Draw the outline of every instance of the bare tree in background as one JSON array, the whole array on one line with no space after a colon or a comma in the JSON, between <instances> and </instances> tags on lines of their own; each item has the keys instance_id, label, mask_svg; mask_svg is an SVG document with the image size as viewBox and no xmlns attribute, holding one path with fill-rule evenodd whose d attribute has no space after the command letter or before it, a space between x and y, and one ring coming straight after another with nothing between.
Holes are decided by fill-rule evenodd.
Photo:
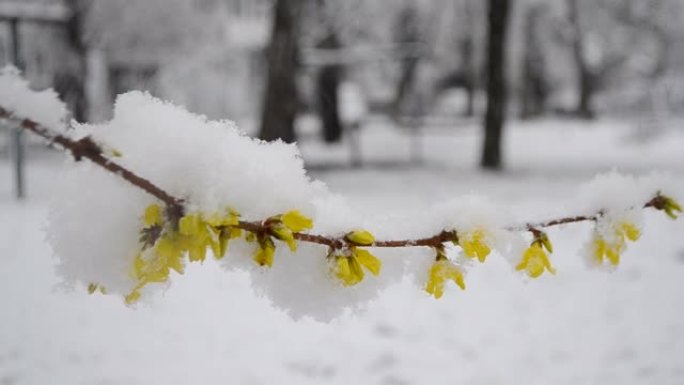
<instances>
[{"instance_id":1,"label":"bare tree in background","mask_svg":"<svg viewBox=\"0 0 684 385\"><path fill-rule=\"evenodd\" d=\"M643 68L643 75L648 79L652 81L656 80L666 72L668 60L668 51L672 44L670 34L664 24L660 22L659 17L667 11L664 0L602 0L598 3L610 12L613 17L618 22L634 35L645 35L649 37L649 43L654 49L651 56L651 62L650 68ZM635 48L631 50L638 52L638 48Z\"/></svg>"},{"instance_id":2,"label":"bare tree in background","mask_svg":"<svg viewBox=\"0 0 684 385\"><path fill-rule=\"evenodd\" d=\"M397 43L409 46L418 44L421 40L418 10L412 5L406 5L399 13L394 29L395 38ZM395 116L399 114L401 109L402 105L414 84L419 61L419 57L414 55L409 55L400 60L400 76L396 88L392 111Z\"/></svg>"},{"instance_id":3,"label":"bare tree in background","mask_svg":"<svg viewBox=\"0 0 684 385\"><path fill-rule=\"evenodd\" d=\"M546 9L544 4L534 4L527 7L524 16L524 24L523 41L524 47L522 71L522 88L520 104L521 108L520 115L521 119L528 119L542 114L546 108L546 101L549 90L549 86L546 74L546 64L540 30L540 25Z\"/></svg>"},{"instance_id":4,"label":"bare tree in background","mask_svg":"<svg viewBox=\"0 0 684 385\"><path fill-rule=\"evenodd\" d=\"M655 51L648 56L653 58L652 68L645 74L647 78L657 78L665 71L669 42L668 32L657 20L663 4L663 0L604 0L588 3L583 3L579 0L567 0L568 19L572 32L570 43L577 73L577 81L578 97L575 113L580 117L592 119L596 116L593 101L596 93L606 87L612 75L617 74L619 69L629 62L635 53L639 54L644 47L641 37L645 35L651 36L647 45L655 47ZM613 47L604 47L603 57L598 60L589 60L586 39L589 23L583 23L583 18L590 16L591 10L598 11L607 11L608 16L606 22L618 23L629 36L626 40L638 42L640 46L630 45L617 49Z\"/></svg>"},{"instance_id":5,"label":"bare tree in background","mask_svg":"<svg viewBox=\"0 0 684 385\"><path fill-rule=\"evenodd\" d=\"M487 55L487 85L486 89L487 99L487 107L484 119L484 139L481 166L486 169L498 170L502 168L501 141L507 106L507 90L505 70L506 66L506 43L510 5L510 0L489 0L488 20Z\"/></svg>"},{"instance_id":6,"label":"bare tree in background","mask_svg":"<svg viewBox=\"0 0 684 385\"><path fill-rule=\"evenodd\" d=\"M592 69L586 56L585 40L580 18L580 11L579 0L568 0L568 17L572 30L572 40L571 44L573 57L577 73L578 99L575 113L580 117L591 119L595 116L593 105L593 98L598 84L598 75L595 69Z\"/></svg>"},{"instance_id":7,"label":"bare tree in background","mask_svg":"<svg viewBox=\"0 0 684 385\"><path fill-rule=\"evenodd\" d=\"M66 0L65 4L71 12L71 16L66 24L67 41L72 52L67 64L58 70L54 79L54 87L63 99L69 103L74 119L81 122L86 121L88 114L88 104L85 89L86 85L87 63L87 47L85 41L85 32L87 15L91 2L86 0Z\"/></svg>"},{"instance_id":8,"label":"bare tree in background","mask_svg":"<svg viewBox=\"0 0 684 385\"><path fill-rule=\"evenodd\" d=\"M259 135L261 139L269 141L280 139L286 142L294 142L296 138L294 124L299 104L296 80L298 61L298 46L300 25L303 7L303 0L277 0L274 6L273 17L273 25L271 39L267 52L267 61L268 69L264 101L262 111L261 127Z\"/></svg>"},{"instance_id":9,"label":"bare tree in background","mask_svg":"<svg viewBox=\"0 0 684 385\"><path fill-rule=\"evenodd\" d=\"M342 66L337 63L329 63L323 65L319 71L316 80L319 112L323 128L323 137L326 143L332 143L339 142L342 137L343 129L339 113L339 107L338 92L342 76ZM329 33L322 40L319 45L319 48L327 50L335 50L342 47L336 32L331 27Z\"/></svg>"},{"instance_id":10,"label":"bare tree in background","mask_svg":"<svg viewBox=\"0 0 684 385\"><path fill-rule=\"evenodd\" d=\"M462 8L458 11L462 11L464 15L463 23L466 25L458 44L458 51L460 55L466 95L466 105L464 115L469 117L474 115L475 111L475 102L479 72L477 68L475 53L476 36L475 29L475 13L472 8L471 1L465 1Z\"/></svg>"}]
</instances>

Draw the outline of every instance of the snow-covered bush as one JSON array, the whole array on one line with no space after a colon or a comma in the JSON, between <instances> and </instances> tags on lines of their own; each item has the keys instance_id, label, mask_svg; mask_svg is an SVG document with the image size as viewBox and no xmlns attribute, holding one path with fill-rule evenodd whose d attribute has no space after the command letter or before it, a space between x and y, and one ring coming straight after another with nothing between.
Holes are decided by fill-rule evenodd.
<instances>
[{"instance_id":1,"label":"snow-covered bush","mask_svg":"<svg viewBox=\"0 0 684 385\"><path fill-rule=\"evenodd\" d=\"M118 96L112 121L99 125L67 123L67 110L52 92L33 93L15 70L4 70L0 76L0 117L16 120L21 127L44 137L71 154L55 192L46 232L59 263L58 269L67 284L87 286L88 291L122 296L129 306L147 298L184 272L186 265L214 257L225 268L249 271L256 291L269 297L274 305L287 310L294 317L308 315L324 320L367 302L388 284L410 274L428 294L440 299L451 283L465 290L465 272L495 254L509 259L514 270L532 278L556 273L551 260L552 244L544 228L589 220L595 224L584 251L591 265L616 267L628 241L637 241L642 230L642 209L655 208L674 218L682 209L667 193L668 177L656 175L638 178L612 173L598 177L581 188L579 211L571 216L535 223L516 223L506 208L476 196L460 197L422 213L398 214L385 221L352 211L347 201L307 176L297 146L278 142L267 143L245 136L230 121L212 121L143 93L133 92Z\"/></svg>"}]
</instances>

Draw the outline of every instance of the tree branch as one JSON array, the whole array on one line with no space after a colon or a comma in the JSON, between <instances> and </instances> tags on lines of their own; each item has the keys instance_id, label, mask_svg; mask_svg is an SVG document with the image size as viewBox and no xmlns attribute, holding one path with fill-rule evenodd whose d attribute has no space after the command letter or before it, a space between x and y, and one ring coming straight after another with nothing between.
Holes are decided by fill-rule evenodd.
<instances>
[{"instance_id":1,"label":"tree branch","mask_svg":"<svg viewBox=\"0 0 684 385\"><path fill-rule=\"evenodd\" d=\"M76 161L87 159L104 169L119 176L127 182L139 188L163 202L167 207L167 214L177 222L184 214L184 200L170 194L158 186L105 156L100 146L89 137L85 137L79 140L74 140L56 133L32 120L15 117L8 111L0 106L0 119L9 119L17 122L21 128L31 132L47 140L52 144L57 144L64 150L72 155ZM390 240L378 240L368 247L394 248L413 247L426 247L437 248L442 247L444 243L458 240L458 233L454 230L444 230L432 236L416 239ZM529 231L533 233L539 233L541 228L546 228L560 225L597 220L603 213L599 212L593 215L576 216L564 217L536 223L530 223L520 226L513 226L505 229L513 231ZM356 245L344 236L337 237L308 233L293 233L294 238L302 242L324 245L334 249L342 249ZM270 225L268 220L262 221L240 221L235 227L256 234L270 233ZM659 194L643 205L643 208L665 209L667 198Z\"/></svg>"}]
</instances>

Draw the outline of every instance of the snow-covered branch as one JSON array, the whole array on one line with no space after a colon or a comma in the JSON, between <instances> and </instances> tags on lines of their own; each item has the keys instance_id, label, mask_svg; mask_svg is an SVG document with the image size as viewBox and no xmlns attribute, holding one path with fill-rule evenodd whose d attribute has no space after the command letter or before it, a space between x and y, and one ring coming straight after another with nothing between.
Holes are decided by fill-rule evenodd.
<instances>
[{"instance_id":1,"label":"snow-covered branch","mask_svg":"<svg viewBox=\"0 0 684 385\"><path fill-rule=\"evenodd\" d=\"M405 224L402 229L383 227L352 212L342 198L332 195L323 185L307 178L296 146L279 143L265 143L245 137L228 122L212 122L141 93L124 94L117 102L114 120L104 125L77 125L67 128L63 106L56 100L44 101L46 93L38 94L43 104L39 121L33 120L32 102L38 99L14 71L3 71L0 86L12 85L15 95L0 92L0 118L12 119L22 128L40 136L70 153L77 162L69 167L51 213L47 234L60 260L59 269L68 281L85 283L89 290L123 294L127 303L134 303L152 288L168 281L173 272L182 274L188 263L205 261L208 250L226 266L254 271L254 279L266 279L266 291L284 307L295 308L304 315L334 312L363 296L364 292L375 292L381 279L365 279L366 272L388 279L409 267L429 294L441 298L448 280L465 289L464 270L475 261L485 262L493 250L508 258L516 269L533 278L555 271L548 257L554 250L544 228L589 221L594 227L587 249L588 260L595 266L616 266L629 241L637 241L641 232L641 212L644 207L663 211L673 218L683 209L663 191L662 178L630 178L614 174L596 180L585 192L588 203L578 214L539 222L520 223L506 218L505 209L481 199L460 198L426 213L423 217L408 217L396 222ZM412 265L396 255L392 258L374 256L382 248L428 250L410 254L422 264ZM224 258L230 242L233 258ZM281 255L288 249L297 257ZM82 165L87 158L95 168ZM334 301L335 295L348 298Z\"/></svg>"}]
</instances>

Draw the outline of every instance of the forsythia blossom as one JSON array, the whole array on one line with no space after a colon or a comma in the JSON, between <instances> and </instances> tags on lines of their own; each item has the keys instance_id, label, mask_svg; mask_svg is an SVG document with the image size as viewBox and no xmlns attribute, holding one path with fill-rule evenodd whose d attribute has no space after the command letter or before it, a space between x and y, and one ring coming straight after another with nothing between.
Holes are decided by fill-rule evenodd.
<instances>
[{"instance_id":1,"label":"forsythia blossom","mask_svg":"<svg viewBox=\"0 0 684 385\"><path fill-rule=\"evenodd\" d=\"M607 224L608 228L608 234L604 234L594 229L591 246L591 259L594 264L602 266L606 259L612 266L617 266L620 261L620 255L626 248L626 241L637 241L640 237L641 233L634 223L625 220L612 224Z\"/></svg>"},{"instance_id":2,"label":"forsythia blossom","mask_svg":"<svg viewBox=\"0 0 684 385\"><path fill-rule=\"evenodd\" d=\"M663 197L664 200L663 209L671 219L677 219L678 215L677 213L682 213L683 209L681 205L676 201L672 198L664 196Z\"/></svg>"},{"instance_id":3,"label":"forsythia blossom","mask_svg":"<svg viewBox=\"0 0 684 385\"><path fill-rule=\"evenodd\" d=\"M207 248L211 249L216 259L220 259L225 255L228 241L240 235L240 229L235 227L239 222L239 215L231 210L227 210L226 215L215 215L207 217L197 213L185 215L178 220L177 229L165 221L163 208L159 205L154 204L147 206L141 220L145 226L141 232L141 242L144 248L134 259L130 274L136 283L132 291L125 297L126 303L130 304L138 300L141 296L140 289L151 283L162 283L167 281L171 270L183 275L184 269L184 256L187 255L189 262L201 262L205 260Z\"/></svg>"},{"instance_id":4,"label":"forsythia blossom","mask_svg":"<svg viewBox=\"0 0 684 385\"><path fill-rule=\"evenodd\" d=\"M464 274L453 262L449 261L444 252L443 248L438 248L436 260L430 268L428 281L425 287L426 292L438 299L443 296L445 284L449 279L457 285L463 290L465 290Z\"/></svg>"},{"instance_id":5,"label":"forsythia blossom","mask_svg":"<svg viewBox=\"0 0 684 385\"><path fill-rule=\"evenodd\" d=\"M365 275L363 269L364 268L370 272L375 276L379 275L382 266L382 262L372 254L366 250L355 247L351 247L342 253L332 253L331 257L335 260L332 267L334 271L335 276L341 281L344 286L352 286L362 281Z\"/></svg>"},{"instance_id":6,"label":"forsythia blossom","mask_svg":"<svg viewBox=\"0 0 684 385\"><path fill-rule=\"evenodd\" d=\"M536 278L542 275L546 270L552 274L556 273L555 269L551 266L547 253L552 253L553 249L548 236L544 233L536 233L534 241L531 244L524 252L520 263L516 266L516 270L523 271L532 278Z\"/></svg>"},{"instance_id":7,"label":"forsythia blossom","mask_svg":"<svg viewBox=\"0 0 684 385\"><path fill-rule=\"evenodd\" d=\"M275 252L275 244L271 236L286 243L292 252L296 251L297 245L294 233L309 229L313 226L312 220L295 209L282 215L274 216L267 219L265 223L268 227L270 235L265 233L257 234L249 234L247 241L253 241L256 239L258 245L253 258L257 265L271 267L273 263Z\"/></svg>"},{"instance_id":8,"label":"forsythia blossom","mask_svg":"<svg viewBox=\"0 0 684 385\"><path fill-rule=\"evenodd\" d=\"M345 235L347 240L354 244L362 246L368 246L372 245L375 241L374 236L369 232L365 230L355 230Z\"/></svg>"},{"instance_id":9,"label":"forsythia blossom","mask_svg":"<svg viewBox=\"0 0 684 385\"><path fill-rule=\"evenodd\" d=\"M466 256L472 259L476 258L481 262L485 262L486 258L491 252L491 248L487 242L487 233L482 229L478 229L461 235L459 233L457 245L461 246Z\"/></svg>"},{"instance_id":10,"label":"forsythia blossom","mask_svg":"<svg viewBox=\"0 0 684 385\"><path fill-rule=\"evenodd\" d=\"M365 246L372 245L375 240L373 235L369 232L365 230L356 230L346 234L345 239L354 244L342 251L334 250L328 256L333 260L332 269L336 277L341 281L344 286L352 286L362 281L365 275L363 269L364 267L375 276L378 276L381 270L382 262L367 250L359 248L357 245Z\"/></svg>"}]
</instances>

